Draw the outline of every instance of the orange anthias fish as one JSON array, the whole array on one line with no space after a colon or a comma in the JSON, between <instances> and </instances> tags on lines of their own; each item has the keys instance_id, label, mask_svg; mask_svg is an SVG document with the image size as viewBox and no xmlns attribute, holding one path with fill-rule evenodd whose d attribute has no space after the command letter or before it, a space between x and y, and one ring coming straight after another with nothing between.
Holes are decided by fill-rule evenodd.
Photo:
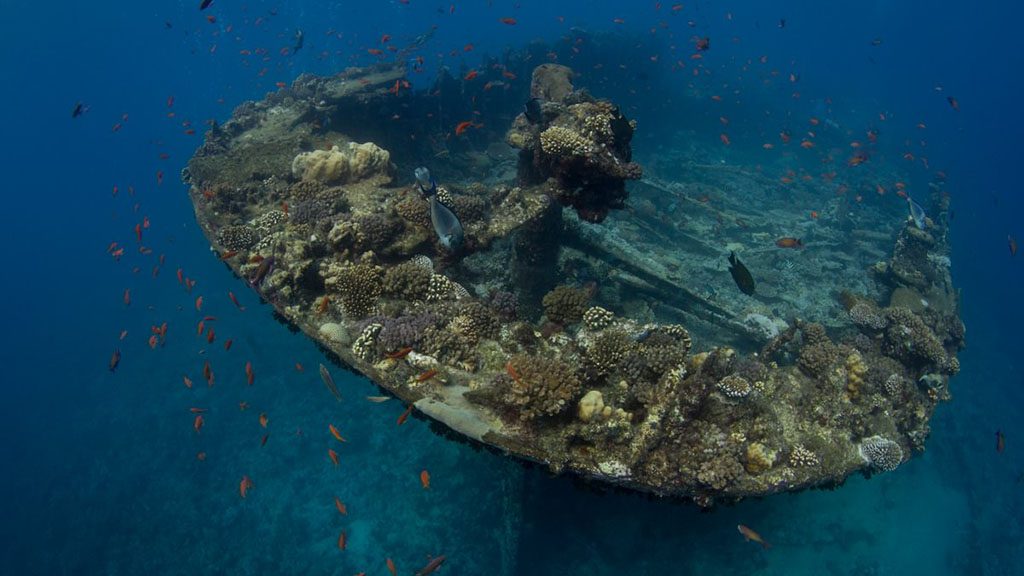
<instances>
[{"instance_id":1,"label":"orange anthias fish","mask_svg":"<svg viewBox=\"0 0 1024 576\"><path fill-rule=\"evenodd\" d=\"M430 476L428 470L423 470L420 474L420 480L422 485L424 489L429 489L430 485Z\"/></svg>"},{"instance_id":2,"label":"orange anthias fish","mask_svg":"<svg viewBox=\"0 0 1024 576\"><path fill-rule=\"evenodd\" d=\"M244 475L240 483L239 488L239 492L242 499L246 498L248 491L255 486L254 485L250 478L246 475Z\"/></svg>"},{"instance_id":3,"label":"orange anthias fish","mask_svg":"<svg viewBox=\"0 0 1024 576\"><path fill-rule=\"evenodd\" d=\"M725 145L730 145L731 141L727 134L723 133L721 135L720 133L720 138L721 142Z\"/></svg>"},{"instance_id":4,"label":"orange anthias fish","mask_svg":"<svg viewBox=\"0 0 1024 576\"><path fill-rule=\"evenodd\" d=\"M338 548L343 551L346 549L347 543L347 536L345 531L342 531L339 536L337 544Z\"/></svg>"},{"instance_id":5,"label":"orange anthias fish","mask_svg":"<svg viewBox=\"0 0 1024 576\"><path fill-rule=\"evenodd\" d=\"M797 238L789 237L784 237L776 240L776 246L783 248L797 248L795 249L803 248L804 246L801 240Z\"/></svg>"},{"instance_id":6,"label":"orange anthias fish","mask_svg":"<svg viewBox=\"0 0 1024 576\"><path fill-rule=\"evenodd\" d=\"M515 18L509 17L504 17L499 19L500 22L507 25L515 25L517 24L517 20Z\"/></svg>"},{"instance_id":7,"label":"orange anthias fish","mask_svg":"<svg viewBox=\"0 0 1024 576\"><path fill-rule=\"evenodd\" d=\"M267 414L262 412L259 416L259 422L262 428L267 428L269 420Z\"/></svg>"},{"instance_id":8,"label":"orange anthias fish","mask_svg":"<svg viewBox=\"0 0 1024 576\"><path fill-rule=\"evenodd\" d=\"M195 301L195 307L197 311L201 311L203 302L203 296L199 296Z\"/></svg>"},{"instance_id":9,"label":"orange anthias fish","mask_svg":"<svg viewBox=\"0 0 1024 576\"><path fill-rule=\"evenodd\" d=\"M340 442L347 442L340 434L338 430L333 424L329 424L329 430L333 437Z\"/></svg>"},{"instance_id":10,"label":"orange anthias fish","mask_svg":"<svg viewBox=\"0 0 1024 576\"><path fill-rule=\"evenodd\" d=\"M115 348L111 356L109 363L109 369L111 372L115 372L119 364L121 358L121 354L119 349Z\"/></svg>"},{"instance_id":11,"label":"orange anthias fish","mask_svg":"<svg viewBox=\"0 0 1024 576\"><path fill-rule=\"evenodd\" d=\"M1015 239L1012 235L1008 235L1008 244L1011 256L1015 256L1017 252L1017 244Z\"/></svg>"},{"instance_id":12,"label":"orange anthias fish","mask_svg":"<svg viewBox=\"0 0 1024 576\"><path fill-rule=\"evenodd\" d=\"M334 497L334 501L336 508L341 515L347 515L347 507L338 497Z\"/></svg>"},{"instance_id":13,"label":"orange anthias fish","mask_svg":"<svg viewBox=\"0 0 1024 576\"><path fill-rule=\"evenodd\" d=\"M193 425L194 429L197 434L200 433L201 429L204 424L204 419L202 414L196 414Z\"/></svg>"},{"instance_id":14,"label":"orange anthias fish","mask_svg":"<svg viewBox=\"0 0 1024 576\"><path fill-rule=\"evenodd\" d=\"M744 525L740 524L737 527L739 532L743 535L746 541L753 541L762 545L765 550L770 549L771 545L764 540L759 533Z\"/></svg>"},{"instance_id":15,"label":"orange anthias fish","mask_svg":"<svg viewBox=\"0 0 1024 576\"><path fill-rule=\"evenodd\" d=\"M457 124L454 131L456 136L462 135L467 130L470 128L482 128L483 124L474 123L471 121L464 121Z\"/></svg>"},{"instance_id":16,"label":"orange anthias fish","mask_svg":"<svg viewBox=\"0 0 1024 576\"><path fill-rule=\"evenodd\" d=\"M464 81L470 81L476 78L479 74L477 70L473 69L468 72L464 77Z\"/></svg>"},{"instance_id":17,"label":"orange anthias fish","mask_svg":"<svg viewBox=\"0 0 1024 576\"><path fill-rule=\"evenodd\" d=\"M340 462L338 454L333 449L329 449L328 451L328 455L330 459L335 466L338 466Z\"/></svg>"},{"instance_id":18,"label":"orange anthias fish","mask_svg":"<svg viewBox=\"0 0 1024 576\"><path fill-rule=\"evenodd\" d=\"M131 298L130 289L125 288L123 295L123 301L126 306L130 305L131 303Z\"/></svg>"},{"instance_id":19,"label":"orange anthias fish","mask_svg":"<svg viewBox=\"0 0 1024 576\"><path fill-rule=\"evenodd\" d=\"M247 379L247 385L252 386L254 382L254 373L252 365L250 361L247 361L245 365L245 372Z\"/></svg>"},{"instance_id":20,"label":"orange anthias fish","mask_svg":"<svg viewBox=\"0 0 1024 576\"><path fill-rule=\"evenodd\" d=\"M1005 446L1005 439L1004 435L1001 430L997 430L996 435L996 449L997 453L1003 453Z\"/></svg>"},{"instance_id":21,"label":"orange anthias fish","mask_svg":"<svg viewBox=\"0 0 1024 576\"><path fill-rule=\"evenodd\" d=\"M392 575L392 576L396 576L397 575L397 571L394 563L391 558L386 558L386 565L389 571Z\"/></svg>"},{"instance_id":22,"label":"orange anthias fish","mask_svg":"<svg viewBox=\"0 0 1024 576\"><path fill-rule=\"evenodd\" d=\"M397 421L397 425L400 426L404 424L408 417L411 413L414 406L410 404L408 408L398 417Z\"/></svg>"}]
</instances>

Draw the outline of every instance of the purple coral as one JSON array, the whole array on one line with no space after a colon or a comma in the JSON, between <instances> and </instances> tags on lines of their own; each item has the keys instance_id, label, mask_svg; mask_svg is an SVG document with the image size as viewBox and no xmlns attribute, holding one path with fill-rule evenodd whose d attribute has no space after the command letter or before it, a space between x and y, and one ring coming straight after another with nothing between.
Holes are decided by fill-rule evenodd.
<instances>
[{"instance_id":1,"label":"purple coral","mask_svg":"<svg viewBox=\"0 0 1024 576\"><path fill-rule=\"evenodd\" d=\"M514 293L506 291L496 291L491 296L490 302L491 306L495 311L503 320L510 321L517 318L518 306L518 298Z\"/></svg>"},{"instance_id":2,"label":"purple coral","mask_svg":"<svg viewBox=\"0 0 1024 576\"><path fill-rule=\"evenodd\" d=\"M374 323L381 324L382 328L377 339L378 346L385 352L398 350L408 347L416 348L421 345L423 334L426 329L437 325L442 318L435 314L427 312L422 314L401 316L397 318L392 318L377 316L366 319L359 325L366 325Z\"/></svg>"}]
</instances>

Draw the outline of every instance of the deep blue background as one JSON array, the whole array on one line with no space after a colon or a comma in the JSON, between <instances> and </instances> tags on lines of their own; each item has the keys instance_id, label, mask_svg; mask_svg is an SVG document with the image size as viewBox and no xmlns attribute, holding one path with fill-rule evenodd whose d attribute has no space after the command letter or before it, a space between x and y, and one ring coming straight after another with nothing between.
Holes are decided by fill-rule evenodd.
<instances>
[{"instance_id":1,"label":"deep blue background","mask_svg":"<svg viewBox=\"0 0 1024 576\"><path fill-rule=\"evenodd\" d=\"M631 9L609 2L455 2L373 2L216 2L200 15L195 2L43 3L6 0L0 26L4 192L0 224L4 248L2 357L0 547L3 573L385 573L384 557L392 557L407 574L432 554L449 554L448 574L483 574L514 565L517 573L666 573L1008 574L1021 572L1024 426L1020 422L1023 255L1008 256L1007 233L1023 239L1020 169L1024 48L1017 29L1024 11L1017 3L876 2L688 3L678 14L646 1ZM928 451L892 474L850 482L838 491L781 496L702 514L691 507L622 494L604 496L432 434L424 421L396 428L397 402L367 407L360 397L376 393L370 383L334 369L347 399L340 408L328 403L316 377L317 349L279 325L207 250L177 174L201 139L183 134L182 121L225 120L236 103L257 98L304 71L324 73L373 60L366 52L386 32L400 46L436 23L439 31L424 52L430 65L476 66L483 54L534 39L555 40L573 26L656 35L665 82L680 93L639 94L631 105L642 125L663 122L656 100L672 99L674 123L709 113L681 95L690 76L669 70L672 61L688 58L693 33L714 39L705 63L719 81L751 93L732 112L752 118L768 107L810 116L815 102L830 96L835 117L867 127L881 111L888 115L882 136L893 152L925 150L933 169L946 170L955 210L953 262L969 336L961 374L952 383L954 401L938 410ZM799 72L801 100L791 99L789 86L766 90L741 77L743 62L765 55L784 73ZM193 298L200 293L218 320L219 342L205 348L194 336ZM145 213L153 222L145 243L167 258L157 280L150 277L155 258L136 254L132 227ZM338 471L326 461L327 421L351 435ZM757 527L776 547L766 553L742 541L734 530L738 521ZM145 342L151 324L170 323L167 348L151 352ZM193 434L188 406L211 407L202 435ZM200 369L208 357L218 372L217 389L202 390ZM307 34L302 53L281 57L297 26ZM178 266L199 282L190 296L173 279ZM269 446L259 449L259 411L271 417ZM252 476L257 487L243 503L236 494L242 473ZM257 386L246 390L241 369L247 359L257 367ZM117 375L105 369L114 346L125 354ZM130 252L117 264L104 251L115 240ZM350 516L341 519L332 508L335 493L350 503ZM350 549L340 554L333 544L341 528L350 531ZM240 314L227 299L227 289L239 294L249 310ZM997 427L1008 437L1005 454L993 450ZM732 125L733 134L758 133L773 127ZM432 490L420 489L418 472L431 470ZM918 168L910 189L922 189L929 175ZM70 111L77 100L91 109L73 122ZM238 52L266 47L268 62ZM186 373L198 384L190 393L180 383ZM121 303L124 288L133 290L130 308ZM949 109L947 94L960 100L960 112ZM229 353L219 343L228 336L236 341ZM516 27L498 23L506 15L518 19ZM194 459L199 449L210 456L201 466Z\"/></svg>"}]
</instances>

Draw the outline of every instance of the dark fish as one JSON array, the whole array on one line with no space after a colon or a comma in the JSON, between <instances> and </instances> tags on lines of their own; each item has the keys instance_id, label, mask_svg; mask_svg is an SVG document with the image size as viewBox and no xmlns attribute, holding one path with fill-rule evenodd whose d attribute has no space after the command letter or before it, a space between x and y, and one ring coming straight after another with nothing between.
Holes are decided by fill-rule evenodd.
<instances>
[{"instance_id":1,"label":"dark fish","mask_svg":"<svg viewBox=\"0 0 1024 576\"><path fill-rule=\"evenodd\" d=\"M121 354L119 349L115 348L110 359L109 364L109 369L111 372L115 372L119 364L121 358Z\"/></svg>"},{"instance_id":2,"label":"dark fish","mask_svg":"<svg viewBox=\"0 0 1024 576\"><path fill-rule=\"evenodd\" d=\"M786 21L783 17L783 19L780 19L778 24L778 28L782 29L786 27Z\"/></svg>"},{"instance_id":3,"label":"dark fish","mask_svg":"<svg viewBox=\"0 0 1024 576\"><path fill-rule=\"evenodd\" d=\"M81 102L77 102L72 112L72 118L76 118L80 116L85 113L89 109Z\"/></svg>"},{"instance_id":4,"label":"dark fish","mask_svg":"<svg viewBox=\"0 0 1024 576\"><path fill-rule=\"evenodd\" d=\"M437 186L429 171L426 167L419 167L413 172L421 193L429 201L431 220L435 231L441 244L448 250L455 251L461 246L464 238L464 232L460 222L454 213L437 199Z\"/></svg>"},{"instance_id":5,"label":"dark fish","mask_svg":"<svg viewBox=\"0 0 1024 576\"><path fill-rule=\"evenodd\" d=\"M341 396L333 379L327 368L321 363L319 366L319 370L321 378L327 388L338 401L341 401Z\"/></svg>"},{"instance_id":6,"label":"dark fish","mask_svg":"<svg viewBox=\"0 0 1024 576\"><path fill-rule=\"evenodd\" d=\"M525 110L524 111L525 116L530 123L537 124L543 120L542 107L541 108L542 100L539 98L532 98L526 102L524 106Z\"/></svg>"},{"instance_id":7,"label":"dark fish","mask_svg":"<svg viewBox=\"0 0 1024 576\"><path fill-rule=\"evenodd\" d=\"M304 34L302 30L298 29L294 35L295 43L292 49L292 52L295 53L302 49L304 42Z\"/></svg>"},{"instance_id":8,"label":"dark fish","mask_svg":"<svg viewBox=\"0 0 1024 576\"><path fill-rule=\"evenodd\" d=\"M955 97L951 96L947 96L947 101L953 110L958 111L959 111L960 107L958 101Z\"/></svg>"},{"instance_id":9,"label":"dark fish","mask_svg":"<svg viewBox=\"0 0 1024 576\"><path fill-rule=\"evenodd\" d=\"M435 231L438 236L440 243L447 249L451 251L455 251L461 246L464 239L464 232L460 222L455 214L437 199L436 194L429 197L431 220Z\"/></svg>"},{"instance_id":10,"label":"dark fish","mask_svg":"<svg viewBox=\"0 0 1024 576\"><path fill-rule=\"evenodd\" d=\"M200 4L199 8L201 11L206 9L207 8L211 5L213 0L202 0L201 4Z\"/></svg>"},{"instance_id":11,"label":"dark fish","mask_svg":"<svg viewBox=\"0 0 1024 576\"><path fill-rule=\"evenodd\" d=\"M425 566L415 573L415 576L426 576L435 572L446 560L446 556L440 555L430 560Z\"/></svg>"},{"instance_id":12,"label":"dark fish","mask_svg":"<svg viewBox=\"0 0 1024 576\"><path fill-rule=\"evenodd\" d=\"M740 291L748 295L753 295L755 291L755 282L749 270L739 261L734 252L731 252L729 258L730 265L729 270Z\"/></svg>"},{"instance_id":13,"label":"dark fish","mask_svg":"<svg viewBox=\"0 0 1024 576\"><path fill-rule=\"evenodd\" d=\"M876 37L876 38L872 39L870 43L873 46L880 46L883 42L882 38Z\"/></svg>"},{"instance_id":14,"label":"dark fish","mask_svg":"<svg viewBox=\"0 0 1024 576\"><path fill-rule=\"evenodd\" d=\"M1003 453L1005 446L1005 438L1001 430L997 430L996 435L996 449L997 453Z\"/></svg>"}]
</instances>

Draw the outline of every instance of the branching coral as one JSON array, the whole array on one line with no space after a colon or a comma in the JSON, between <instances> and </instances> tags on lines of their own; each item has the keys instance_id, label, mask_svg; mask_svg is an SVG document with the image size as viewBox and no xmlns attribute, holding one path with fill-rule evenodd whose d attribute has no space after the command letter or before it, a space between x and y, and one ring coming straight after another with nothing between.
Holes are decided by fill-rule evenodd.
<instances>
[{"instance_id":1,"label":"branching coral","mask_svg":"<svg viewBox=\"0 0 1024 576\"><path fill-rule=\"evenodd\" d=\"M246 225L238 226L227 226L218 231L217 236L217 242L223 247L228 250L247 250L259 241L259 236L255 230L251 227Z\"/></svg>"},{"instance_id":2,"label":"branching coral","mask_svg":"<svg viewBox=\"0 0 1024 576\"><path fill-rule=\"evenodd\" d=\"M591 150L590 143L587 139L570 129L560 126L551 126L540 134L540 140L541 148L545 154L556 156L586 156Z\"/></svg>"},{"instance_id":3,"label":"branching coral","mask_svg":"<svg viewBox=\"0 0 1024 576\"><path fill-rule=\"evenodd\" d=\"M614 314L606 309L599 306L591 306L584 314L583 319L587 328L591 330L600 330L609 326L614 319Z\"/></svg>"},{"instance_id":4,"label":"branching coral","mask_svg":"<svg viewBox=\"0 0 1024 576\"><path fill-rule=\"evenodd\" d=\"M330 275L324 281L327 289L338 294L343 312L348 316L355 318L364 317L372 311L381 292L382 278L382 273L380 269L374 266L366 264L358 264L333 268Z\"/></svg>"},{"instance_id":5,"label":"branching coral","mask_svg":"<svg viewBox=\"0 0 1024 576\"><path fill-rule=\"evenodd\" d=\"M383 278L382 288L385 294L410 301L422 300L426 298L432 275L430 271L418 264L410 261L395 266L387 270Z\"/></svg>"},{"instance_id":6,"label":"branching coral","mask_svg":"<svg viewBox=\"0 0 1024 576\"><path fill-rule=\"evenodd\" d=\"M618 330L604 332L594 338L586 351L586 359L588 367L592 369L594 374L605 376L616 370L622 360L633 348L633 342L626 333Z\"/></svg>"},{"instance_id":7,"label":"branching coral","mask_svg":"<svg viewBox=\"0 0 1024 576\"><path fill-rule=\"evenodd\" d=\"M903 451L899 444L889 439L877 435L865 439L861 442L858 448L858 452L862 459L871 466L882 471L891 471L897 468L901 463L903 459Z\"/></svg>"},{"instance_id":8,"label":"branching coral","mask_svg":"<svg viewBox=\"0 0 1024 576\"><path fill-rule=\"evenodd\" d=\"M550 416L558 414L565 410L580 391L581 385L579 379L569 365L559 360L540 356L531 356L520 354L515 356L509 361L507 370L512 379L505 397L507 402L517 407L520 420L530 421L542 416Z\"/></svg>"},{"instance_id":9,"label":"branching coral","mask_svg":"<svg viewBox=\"0 0 1024 576\"><path fill-rule=\"evenodd\" d=\"M716 490L721 490L734 483L743 473L744 469L741 463L732 455L723 454L702 463L698 472L697 477L698 481Z\"/></svg>"},{"instance_id":10,"label":"branching coral","mask_svg":"<svg viewBox=\"0 0 1024 576\"><path fill-rule=\"evenodd\" d=\"M547 293L542 300L545 313L549 321L563 325L568 325L580 322L583 318L586 303L589 295L584 291L570 286L562 285Z\"/></svg>"},{"instance_id":11,"label":"branching coral","mask_svg":"<svg viewBox=\"0 0 1024 576\"><path fill-rule=\"evenodd\" d=\"M950 372L955 366L947 358L946 352L939 340L919 316L907 309L898 307L886 309L890 325L885 333L883 352L911 366L922 368L933 366Z\"/></svg>"}]
</instances>

